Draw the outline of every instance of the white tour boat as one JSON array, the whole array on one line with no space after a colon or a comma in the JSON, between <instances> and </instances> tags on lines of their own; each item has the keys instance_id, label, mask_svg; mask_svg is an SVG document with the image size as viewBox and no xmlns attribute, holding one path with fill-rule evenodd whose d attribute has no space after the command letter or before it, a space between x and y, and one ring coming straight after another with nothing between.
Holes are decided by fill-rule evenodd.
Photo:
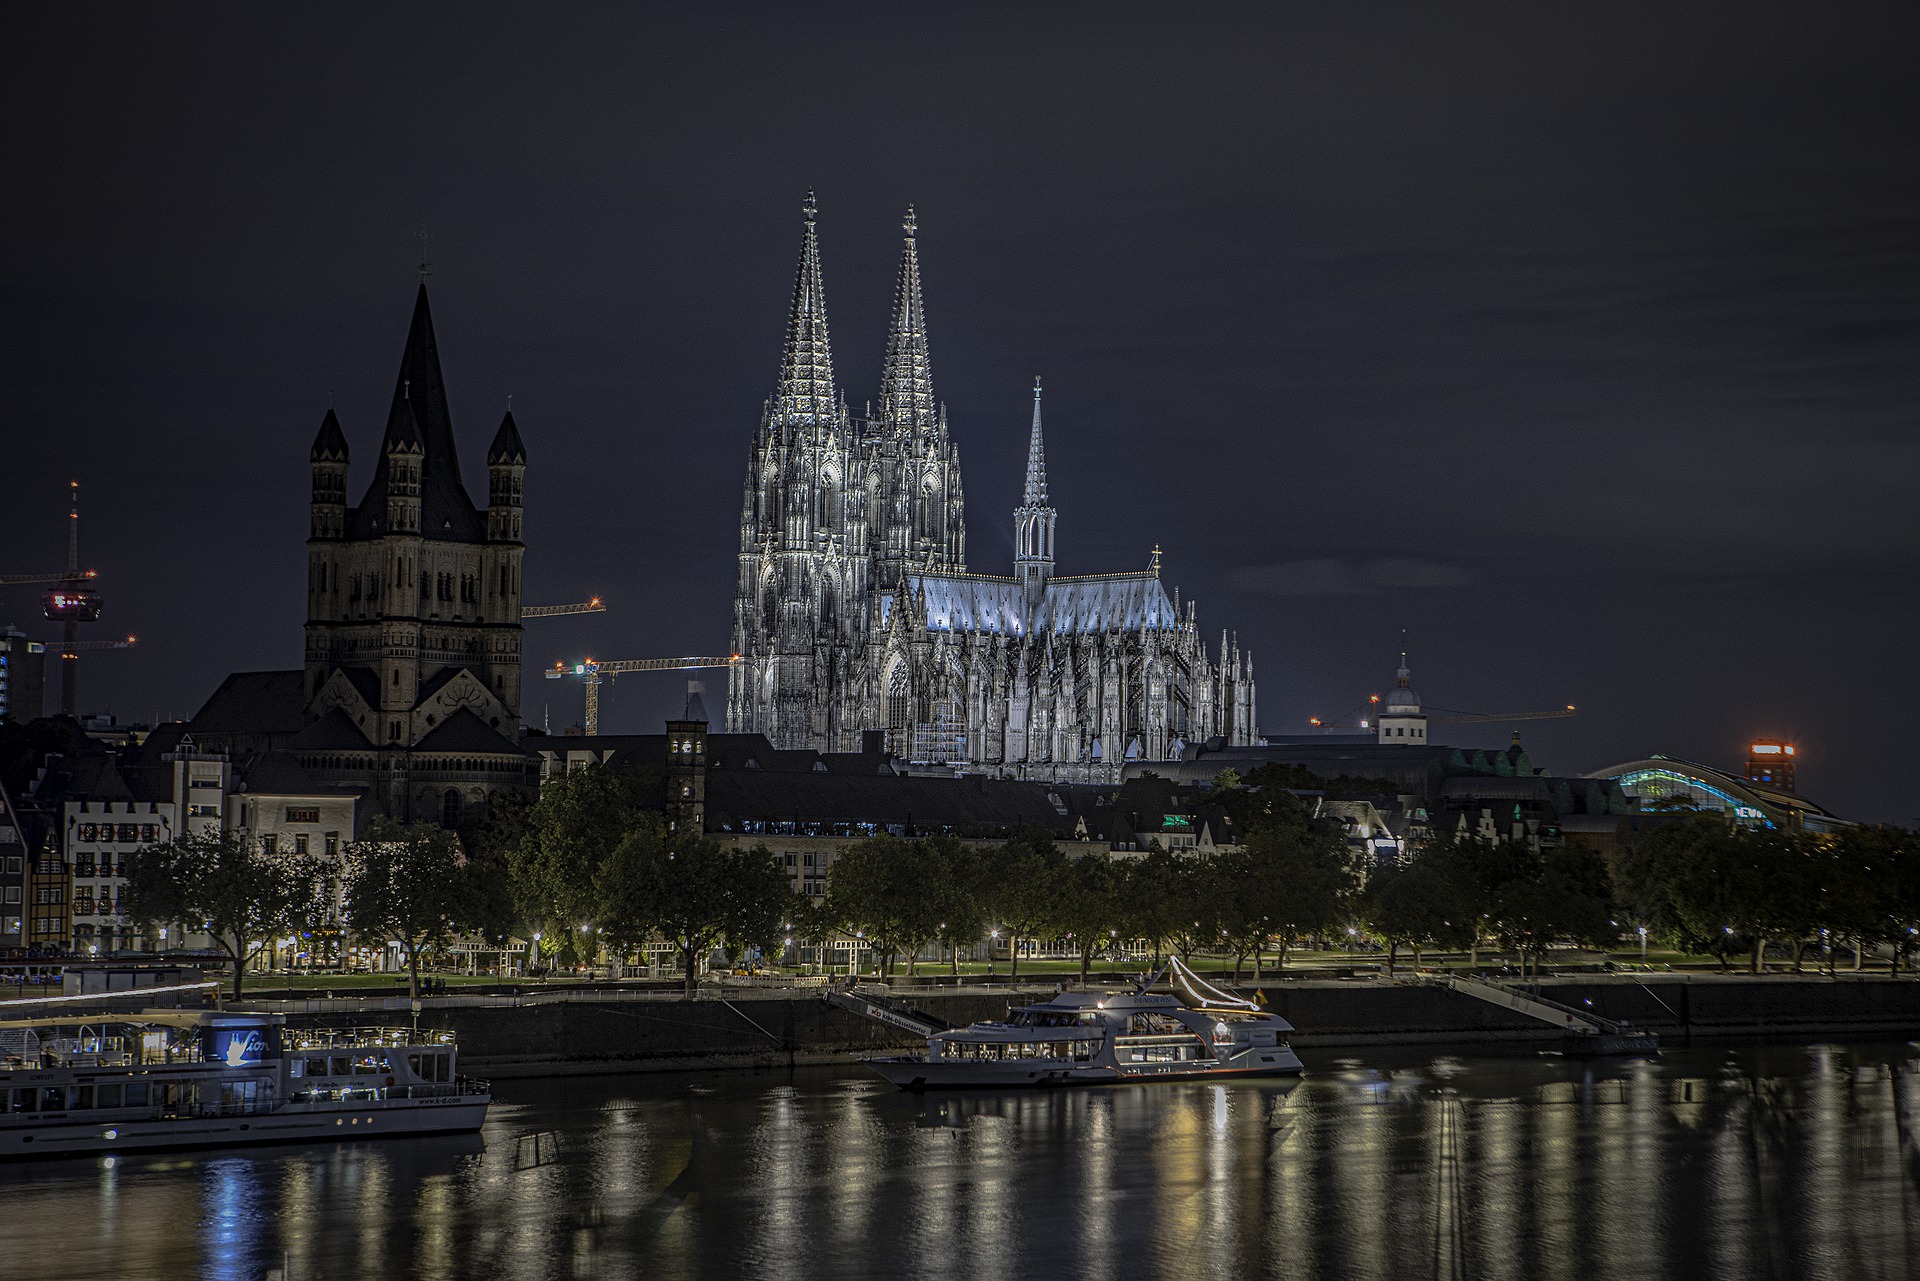
<instances>
[{"instance_id":1,"label":"white tour boat","mask_svg":"<svg viewBox=\"0 0 1920 1281\"><path fill-rule=\"evenodd\" d=\"M386 1028L289 1028L278 1014L201 1010L158 1010L139 1013L0 1022L0 1157L113 1153L133 1150L473 1131L480 1129L491 1099L487 1084L457 1075L452 1033Z\"/></svg>"},{"instance_id":2,"label":"white tour boat","mask_svg":"<svg viewBox=\"0 0 1920 1281\"><path fill-rule=\"evenodd\" d=\"M1049 1001L1013 1009L1005 1021L982 1022L929 1035L926 1054L873 1057L865 1061L889 1081L905 1089L999 1088L1300 1074L1304 1066L1286 1041L1293 1025L1248 1001L1210 986L1173 959L1165 970L1186 999L1151 991L1159 973L1131 992L1117 995L1063 992Z\"/></svg>"}]
</instances>

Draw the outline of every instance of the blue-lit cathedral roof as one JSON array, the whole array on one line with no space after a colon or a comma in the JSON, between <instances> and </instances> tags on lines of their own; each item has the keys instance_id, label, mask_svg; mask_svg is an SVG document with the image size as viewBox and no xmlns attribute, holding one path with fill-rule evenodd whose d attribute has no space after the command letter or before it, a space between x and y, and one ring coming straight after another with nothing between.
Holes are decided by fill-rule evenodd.
<instances>
[{"instance_id":1,"label":"blue-lit cathedral roof","mask_svg":"<svg viewBox=\"0 0 1920 1281\"><path fill-rule=\"evenodd\" d=\"M1051 578L1030 607L1022 584L1015 579L986 576L908 576L907 585L917 599L924 596L926 627L935 630L988 632L1012 636L1049 633L1067 635L1177 627L1177 612L1158 575L1150 570L1141 573ZM892 598L883 603L883 623L891 616Z\"/></svg>"}]
</instances>

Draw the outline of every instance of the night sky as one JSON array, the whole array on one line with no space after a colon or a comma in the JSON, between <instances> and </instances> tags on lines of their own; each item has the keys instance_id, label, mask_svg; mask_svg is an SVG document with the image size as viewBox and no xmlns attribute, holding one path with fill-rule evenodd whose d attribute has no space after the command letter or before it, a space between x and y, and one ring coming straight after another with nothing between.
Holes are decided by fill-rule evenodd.
<instances>
[{"instance_id":1,"label":"night sky","mask_svg":"<svg viewBox=\"0 0 1920 1281\"><path fill-rule=\"evenodd\" d=\"M421 227L430 229L433 307L469 489L484 501L483 452L510 396L527 448L528 602L606 597L609 613L528 625L526 719L578 720L581 688L537 677L553 659L725 652L748 442L776 373L808 187L816 188L836 373L856 409L876 395L905 205L918 208L935 380L964 463L971 569L1008 573L1033 375L1042 374L1061 573L1141 568L1155 543L1208 636L1230 627L1256 658L1262 728L1287 733L1389 688L1404 626L1420 693L1440 707L1500 712L1578 704L1580 717L1521 726L1537 763L1574 773L1657 752L1738 769L1749 735L1789 734L1801 745L1801 791L1846 816L1916 823L1920 361L1920 7L1631 3L1593 5L1053 6L718 5L654 11L458 6L38 8L10 20L5 77L4 469L0 483L0 572L63 565L65 482L83 483L83 561L100 569L109 609L93 635L139 632L137 650L85 656L82 704L130 720L189 716L228 672L300 665L310 442L332 396L354 451L353 500L370 477L412 304ZM679 704L680 679L622 677L605 699L607 731L653 730ZM7 588L0 617L49 638L33 588ZM1435 738L1504 745L1502 727Z\"/></svg>"}]
</instances>

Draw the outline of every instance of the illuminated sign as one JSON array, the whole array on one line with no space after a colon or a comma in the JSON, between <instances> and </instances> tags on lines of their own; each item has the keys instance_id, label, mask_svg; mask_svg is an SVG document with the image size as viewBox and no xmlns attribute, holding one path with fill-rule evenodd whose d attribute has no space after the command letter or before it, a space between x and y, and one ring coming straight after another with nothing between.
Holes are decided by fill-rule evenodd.
<instances>
[{"instance_id":1,"label":"illuminated sign","mask_svg":"<svg viewBox=\"0 0 1920 1281\"><path fill-rule=\"evenodd\" d=\"M211 1057L230 1067L259 1066L265 1057L266 1045L264 1029L257 1027L213 1028L211 1038Z\"/></svg>"},{"instance_id":2,"label":"illuminated sign","mask_svg":"<svg viewBox=\"0 0 1920 1281\"><path fill-rule=\"evenodd\" d=\"M1747 806L1735 806L1736 817L1742 819L1764 820L1766 816L1762 810Z\"/></svg>"},{"instance_id":3,"label":"illuminated sign","mask_svg":"<svg viewBox=\"0 0 1920 1281\"><path fill-rule=\"evenodd\" d=\"M1768 744L1753 744L1750 749L1753 754L1780 754L1782 751L1782 747L1778 745Z\"/></svg>"}]
</instances>

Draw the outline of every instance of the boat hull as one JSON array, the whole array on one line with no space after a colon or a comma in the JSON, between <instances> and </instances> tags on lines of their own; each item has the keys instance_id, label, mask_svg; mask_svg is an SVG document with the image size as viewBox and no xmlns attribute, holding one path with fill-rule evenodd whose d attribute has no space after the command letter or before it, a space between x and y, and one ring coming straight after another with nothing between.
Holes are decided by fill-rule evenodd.
<instances>
[{"instance_id":1,"label":"boat hull","mask_svg":"<svg viewBox=\"0 0 1920 1281\"><path fill-rule=\"evenodd\" d=\"M907 1090L1054 1088L1073 1086L1294 1076L1301 1074L1304 1067L1290 1049L1279 1047L1260 1051L1236 1061L1129 1065L1126 1069L1101 1065L1060 1063L1056 1061L942 1062L915 1055L868 1058L864 1063L895 1086Z\"/></svg>"},{"instance_id":2,"label":"boat hull","mask_svg":"<svg viewBox=\"0 0 1920 1281\"><path fill-rule=\"evenodd\" d=\"M491 1099L487 1096L469 1096L456 1099L410 1101L402 1106L373 1101L356 1108L311 1108L296 1103L274 1112L241 1115L117 1120L95 1114L84 1120L51 1120L19 1126L0 1127L0 1159L125 1153L133 1151L218 1147L289 1142L313 1142L469 1132L481 1129Z\"/></svg>"}]
</instances>

